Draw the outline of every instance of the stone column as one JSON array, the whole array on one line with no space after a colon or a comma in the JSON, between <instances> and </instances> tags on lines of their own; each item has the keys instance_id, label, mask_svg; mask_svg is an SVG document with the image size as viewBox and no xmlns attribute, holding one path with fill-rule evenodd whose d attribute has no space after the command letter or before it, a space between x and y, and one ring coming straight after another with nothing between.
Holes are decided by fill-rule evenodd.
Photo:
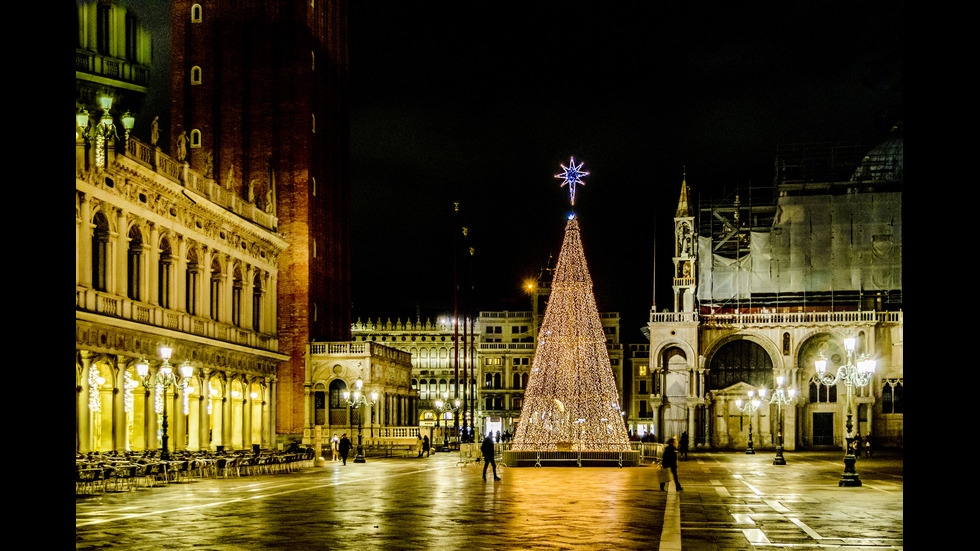
<instances>
[{"instance_id":1,"label":"stone column","mask_svg":"<svg viewBox=\"0 0 980 551\"><path fill-rule=\"evenodd\" d=\"M125 373L129 359L126 355L117 355L116 363L117 367L114 375L112 407L113 447L114 451L126 451L129 449L128 440L128 415L125 409Z\"/></svg>"},{"instance_id":2,"label":"stone column","mask_svg":"<svg viewBox=\"0 0 980 551\"><path fill-rule=\"evenodd\" d=\"M91 353L87 351L81 351L80 355L82 367L77 392L77 402L76 423L77 427L76 444L76 448L78 452L85 453L91 450L91 413L88 400L89 390L88 376L91 365Z\"/></svg>"},{"instance_id":3,"label":"stone column","mask_svg":"<svg viewBox=\"0 0 980 551\"><path fill-rule=\"evenodd\" d=\"M210 422L210 415L207 408L210 401L210 368L203 368L201 371L200 380L202 386L199 393L200 397L199 415L198 416L199 421L197 425L199 445L199 450L209 450L211 444L209 436Z\"/></svg>"},{"instance_id":4,"label":"stone column","mask_svg":"<svg viewBox=\"0 0 980 551\"><path fill-rule=\"evenodd\" d=\"M232 383L231 378L228 378L224 387L222 405L222 443L227 451L233 447L233 428L234 423L233 414L234 407L232 393L231 395Z\"/></svg>"},{"instance_id":5,"label":"stone column","mask_svg":"<svg viewBox=\"0 0 980 551\"><path fill-rule=\"evenodd\" d=\"M169 445L172 451L176 451L186 449L187 416L183 412L183 388L180 383L181 379L179 372L179 364L173 366L174 372L176 376L175 383L171 385L170 400L168 407L168 430Z\"/></svg>"},{"instance_id":6,"label":"stone column","mask_svg":"<svg viewBox=\"0 0 980 551\"><path fill-rule=\"evenodd\" d=\"M242 438L243 448L250 450L252 442L252 420L253 400L251 396L251 382L246 379L243 400Z\"/></svg>"},{"instance_id":7,"label":"stone column","mask_svg":"<svg viewBox=\"0 0 980 551\"><path fill-rule=\"evenodd\" d=\"M144 419L146 420L144 430L146 437L146 449L159 449L161 442L157 434L158 424L158 415L156 409L156 386L153 382L157 371L157 369L151 366L149 372L148 376L150 387L146 389L147 393L144 401L145 405L145 412Z\"/></svg>"},{"instance_id":8,"label":"stone column","mask_svg":"<svg viewBox=\"0 0 980 551\"><path fill-rule=\"evenodd\" d=\"M271 408L270 387L270 382L268 378L264 378L262 386L262 411L261 422L262 424L260 445L265 449L269 449L272 445L270 417Z\"/></svg>"},{"instance_id":9,"label":"stone column","mask_svg":"<svg viewBox=\"0 0 980 551\"><path fill-rule=\"evenodd\" d=\"M85 194L80 194L80 219L79 224L76 230L77 241L76 248L76 284L83 287L91 288L92 284L91 245L92 238L91 205L90 198Z\"/></svg>"}]
</instances>

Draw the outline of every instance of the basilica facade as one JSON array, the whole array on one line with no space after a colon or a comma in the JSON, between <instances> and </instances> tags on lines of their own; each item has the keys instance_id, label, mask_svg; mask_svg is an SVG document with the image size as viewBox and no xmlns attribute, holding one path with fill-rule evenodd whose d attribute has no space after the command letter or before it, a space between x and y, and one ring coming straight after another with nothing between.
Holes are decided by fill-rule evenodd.
<instances>
[{"instance_id":1,"label":"basilica facade","mask_svg":"<svg viewBox=\"0 0 980 551\"><path fill-rule=\"evenodd\" d=\"M786 450L839 448L859 436L874 446L899 447L903 446L902 147L900 128L890 140L860 155L839 149L787 149L782 152L775 185L768 196L758 190L692 205L686 177L682 183L674 223L673 308L650 312L648 349L632 355L631 416L640 432L653 432L660 441L687 433L692 446L710 449L772 448L781 442Z\"/></svg>"}]
</instances>

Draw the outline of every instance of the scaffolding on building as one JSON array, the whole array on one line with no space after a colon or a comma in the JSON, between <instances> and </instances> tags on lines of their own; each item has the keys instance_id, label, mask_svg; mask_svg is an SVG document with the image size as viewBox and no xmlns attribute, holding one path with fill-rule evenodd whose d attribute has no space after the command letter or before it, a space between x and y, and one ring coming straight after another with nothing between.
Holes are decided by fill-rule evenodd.
<instances>
[{"instance_id":1,"label":"scaffolding on building","mask_svg":"<svg viewBox=\"0 0 980 551\"><path fill-rule=\"evenodd\" d=\"M735 186L705 198L698 194L697 212L699 269L697 294L701 313L740 312L886 310L901 309L901 221L902 147L900 136L874 148L864 145L806 144L779 146L777 153L772 184ZM847 246L840 244L845 238L852 242ZM880 198L870 202L871 193Z\"/></svg>"}]
</instances>

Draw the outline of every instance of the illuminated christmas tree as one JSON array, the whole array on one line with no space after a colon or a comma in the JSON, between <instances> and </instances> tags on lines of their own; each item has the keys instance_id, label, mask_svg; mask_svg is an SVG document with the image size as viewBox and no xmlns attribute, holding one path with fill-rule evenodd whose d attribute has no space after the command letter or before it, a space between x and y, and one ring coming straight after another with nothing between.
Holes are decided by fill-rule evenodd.
<instances>
[{"instance_id":1,"label":"illuminated christmas tree","mask_svg":"<svg viewBox=\"0 0 980 551\"><path fill-rule=\"evenodd\" d=\"M573 213L567 220L564 239L552 280L550 297L538 335L537 347L524 397L521 416L510 454L505 454L504 460L513 466L531 457L527 452L534 452L539 462L543 452L557 452L547 455L550 461L565 459L571 461L617 459L621 461L632 452L618 400L618 394L609 359L605 336L595 301L592 282L583 250L578 220ZM575 165L574 158L563 174L563 186L568 184L573 206L576 184L583 184L581 177L588 174Z\"/></svg>"}]
</instances>

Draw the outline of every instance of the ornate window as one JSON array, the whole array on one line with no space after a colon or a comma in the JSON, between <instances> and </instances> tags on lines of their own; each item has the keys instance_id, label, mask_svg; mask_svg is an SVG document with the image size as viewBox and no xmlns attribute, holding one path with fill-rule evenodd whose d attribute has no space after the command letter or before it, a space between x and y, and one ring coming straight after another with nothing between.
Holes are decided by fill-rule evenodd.
<instances>
[{"instance_id":1,"label":"ornate window","mask_svg":"<svg viewBox=\"0 0 980 551\"><path fill-rule=\"evenodd\" d=\"M187 314L195 315L199 290L199 271L200 273L196 250L190 249L187 255L187 264L185 274L185 292L186 302L185 306Z\"/></svg>"},{"instance_id":2,"label":"ornate window","mask_svg":"<svg viewBox=\"0 0 980 551\"><path fill-rule=\"evenodd\" d=\"M158 295L159 305L164 308L170 308L171 282L172 271L174 260L169 241L165 238L160 245L160 254L158 266Z\"/></svg>"},{"instance_id":3,"label":"ornate window","mask_svg":"<svg viewBox=\"0 0 980 551\"><path fill-rule=\"evenodd\" d=\"M142 245L142 235L138 227L135 226L130 229L129 236L129 244L127 256L127 293L129 299L137 301L141 299L140 295L142 258L143 243Z\"/></svg>"},{"instance_id":4,"label":"ornate window","mask_svg":"<svg viewBox=\"0 0 980 551\"><path fill-rule=\"evenodd\" d=\"M210 316L212 320L217 321L219 314L220 297L221 289L221 267L218 258L214 258L211 265L210 290Z\"/></svg>"},{"instance_id":5,"label":"ornate window","mask_svg":"<svg viewBox=\"0 0 980 551\"><path fill-rule=\"evenodd\" d=\"M261 315L262 293L261 274L256 274L253 285L252 296L252 326L254 331L259 332L261 331Z\"/></svg>"},{"instance_id":6,"label":"ornate window","mask_svg":"<svg viewBox=\"0 0 980 551\"><path fill-rule=\"evenodd\" d=\"M109 237L110 233L108 220L103 212L97 212L94 217L94 231L92 235L92 280L93 288L100 291L106 291L108 283L108 253Z\"/></svg>"},{"instance_id":7,"label":"ornate window","mask_svg":"<svg viewBox=\"0 0 980 551\"><path fill-rule=\"evenodd\" d=\"M828 386L821 383L815 378L810 380L809 393L809 401L812 403L833 403L837 401L837 385Z\"/></svg>"},{"instance_id":8,"label":"ornate window","mask_svg":"<svg viewBox=\"0 0 980 551\"><path fill-rule=\"evenodd\" d=\"M883 381L882 394L882 413L887 414L897 414L904 413L904 400L903 379L890 379Z\"/></svg>"},{"instance_id":9,"label":"ornate window","mask_svg":"<svg viewBox=\"0 0 980 551\"><path fill-rule=\"evenodd\" d=\"M242 322L241 318L242 296L244 285L240 269L236 268L234 272L232 287L232 324L240 327Z\"/></svg>"}]
</instances>

